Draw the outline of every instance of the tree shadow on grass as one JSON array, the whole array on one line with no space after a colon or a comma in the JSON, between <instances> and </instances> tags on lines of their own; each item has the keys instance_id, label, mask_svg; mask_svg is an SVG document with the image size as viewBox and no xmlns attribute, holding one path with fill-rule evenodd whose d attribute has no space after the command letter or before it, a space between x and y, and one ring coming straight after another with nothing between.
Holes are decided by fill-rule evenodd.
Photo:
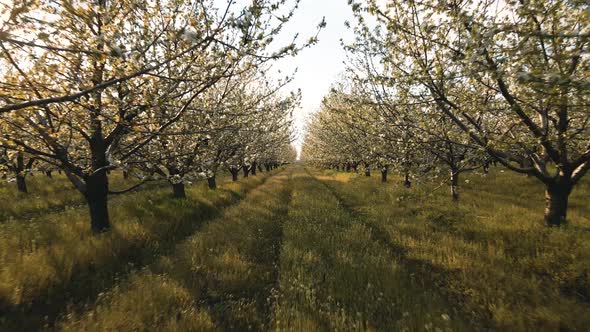
<instances>
[{"instance_id":1,"label":"tree shadow on grass","mask_svg":"<svg viewBox=\"0 0 590 332\"><path fill-rule=\"evenodd\" d=\"M216 206L198 197L192 197L189 190L189 200L182 202L174 200L167 196L160 196L147 203L128 206L131 216L139 222L132 230L124 230L124 223L116 226L108 233L89 238L103 244L100 259L82 260L82 264L68 257L69 253L48 247L46 261L54 267L57 275L56 279L30 300L15 305L6 299L0 300L0 328L9 331L35 331L44 328L52 328L61 315L67 311L74 312L82 312L97 299L100 294L116 285L129 274L155 261L159 257L173 249L176 244L200 229L203 224L219 216L224 208L235 203L245 196L251 189L245 189L241 192L231 190L219 189L226 196ZM130 242L124 231L145 234L139 238ZM149 218L154 222L140 222ZM263 182L251 186L254 188ZM67 267L64 271L61 266Z\"/></svg>"}]
</instances>

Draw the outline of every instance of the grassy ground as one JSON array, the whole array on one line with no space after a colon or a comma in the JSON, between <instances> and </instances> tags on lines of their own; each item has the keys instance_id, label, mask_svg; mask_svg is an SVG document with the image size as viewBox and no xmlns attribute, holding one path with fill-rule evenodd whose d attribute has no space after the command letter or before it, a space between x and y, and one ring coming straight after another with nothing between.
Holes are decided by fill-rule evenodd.
<instances>
[{"instance_id":1,"label":"grassy ground","mask_svg":"<svg viewBox=\"0 0 590 332\"><path fill-rule=\"evenodd\" d=\"M376 177L370 178L351 174L315 171L315 176L330 187L347 204L386 240L398 249L397 253L407 267L414 270L416 277L424 283L433 283L443 291L458 310L462 311L473 321L495 330L526 331L587 331L590 324L590 189L588 181L581 183L572 195L569 215L570 225L562 229L549 229L543 226L543 189L534 179L497 170L488 175L472 174L464 178L461 201L457 204L451 203L446 187L433 192L434 183L407 190L401 186L401 179L391 179L395 184L381 185Z\"/></svg>"},{"instance_id":2,"label":"grassy ground","mask_svg":"<svg viewBox=\"0 0 590 332\"><path fill-rule=\"evenodd\" d=\"M27 175L26 180L29 193L24 194L17 191L15 182L9 183L2 183L0 186L0 223L12 220L17 220L21 223L30 219L34 219L45 214L52 212L60 212L71 207L86 204L82 195L75 191L70 181L62 174L55 172L51 179L43 174ZM109 181L112 185L112 190L121 190L129 187L138 182L132 178L124 179L121 172L112 172L109 176ZM150 190L165 185L163 182L152 182L140 187L140 191Z\"/></svg>"},{"instance_id":3,"label":"grassy ground","mask_svg":"<svg viewBox=\"0 0 590 332\"><path fill-rule=\"evenodd\" d=\"M380 240L366 224L347 209L331 190L304 171L299 169L294 176L292 201L289 210L289 218L284 227L284 242L281 257L279 289L273 319L276 330L315 331L385 330L394 331L417 331L430 330L435 331L467 330L467 326L431 285L423 283L405 268L389 244Z\"/></svg>"},{"instance_id":4,"label":"grassy ground","mask_svg":"<svg viewBox=\"0 0 590 332\"><path fill-rule=\"evenodd\" d=\"M170 255L160 257L155 263L135 273L100 298L95 305L78 314L71 313L58 325L61 329L69 331L137 331L240 330L268 330L273 291L278 277L278 258L282 235L282 226L290 196L288 171L271 178L263 185L253 190L240 203L225 210L223 214L205 225L196 233L178 245Z\"/></svg>"},{"instance_id":5,"label":"grassy ground","mask_svg":"<svg viewBox=\"0 0 590 332\"><path fill-rule=\"evenodd\" d=\"M73 204L62 211L42 213L28 219L11 218L0 225L0 313L0 328L4 330L35 330L44 325L52 326L54 319L69 307L78 307L87 302L92 302L105 290L116 284L119 279L151 262L174 246L178 242L198 229L204 222L217 216L223 208L239 200L249 191L262 184L268 175L264 174L234 183L224 180L217 191L208 190L204 182L187 188L188 200L172 200L168 186L153 188L115 198L108 203L114 228L108 234L93 236L89 231L86 206ZM58 178L54 185L56 193L68 190ZM69 195L77 197L79 194L69 189ZM55 200L59 204L66 204L67 198L63 201ZM31 197L24 198L28 200L35 200Z\"/></svg>"},{"instance_id":6,"label":"grassy ground","mask_svg":"<svg viewBox=\"0 0 590 332\"><path fill-rule=\"evenodd\" d=\"M590 312L590 181L583 182L572 196L569 227L551 230L542 225L543 191L533 179L497 170L486 176L471 174L463 178L460 203L452 203L445 187L429 182L408 190L401 186L401 179L393 176L388 184L381 184L378 178L295 166L232 183L223 180L218 191L210 191L203 182L188 189L189 199L183 202L171 199L168 187L155 187L110 201L114 231L95 237L88 232L85 207L68 201L67 188L62 187L64 200L54 200L56 208L27 212L0 223L0 330L141 331L235 330L344 331L588 331Z\"/></svg>"}]
</instances>

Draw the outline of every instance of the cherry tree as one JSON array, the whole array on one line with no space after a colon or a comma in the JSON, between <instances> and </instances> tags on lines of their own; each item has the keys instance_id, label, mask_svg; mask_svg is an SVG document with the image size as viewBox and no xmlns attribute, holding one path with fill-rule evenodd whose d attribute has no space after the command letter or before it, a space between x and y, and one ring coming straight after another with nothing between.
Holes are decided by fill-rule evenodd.
<instances>
[{"instance_id":1,"label":"cherry tree","mask_svg":"<svg viewBox=\"0 0 590 332\"><path fill-rule=\"evenodd\" d=\"M590 168L590 138L588 126L590 115L587 111L589 58L588 53L588 5L582 2L554 0L548 1L501 1L491 0L474 3L470 1L416 1L392 2L385 8L376 1L370 0L366 5L356 2L350 2L359 19L357 34L381 52L392 82L412 85L413 101L434 104L437 110L455 124L471 142L506 167L514 171L534 176L545 185L547 202L545 220L548 226L559 226L566 222L567 203L571 191ZM376 34L366 24L365 13L374 16L385 29L386 33ZM477 96L490 96L487 103L479 101ZM486 125L491 121L498 123L492 131Z\"/></svg>"},{"instance_id":2,"label":"cherry tree","mask_svg":"<svg viewBox=\"0 0 590 332\"><path fill-rule=\"evenodd\" d=\"M87 200L90 212L91 230L101 232L110 228L106 197L110 194L107 171L124 167L133 154L149 144L175 123L183 120L185 114L199 95L228 75L228 70L241 64L247 58L263 62L294 54L299 50L315 42L315 37L298 45L293 43L275 50L268 47L292 15L297 3L287 7L285 1L260 0L246 6L239 6L229 0L225 8L216 9L211 1L153 1L149 2L130 0L118 1L99 0L95 1L65 1L58 3L51 1L16 1L0 31L0 61L12 71L0 84L0 111L3 130L0 145L4 149L23 152L62 170ZM185 104L162 115L166 122L153 118L154 110L160 109L172 97L177 97ZM189 80L191 88L183 88Z\"/></svg>"}]
</instances>

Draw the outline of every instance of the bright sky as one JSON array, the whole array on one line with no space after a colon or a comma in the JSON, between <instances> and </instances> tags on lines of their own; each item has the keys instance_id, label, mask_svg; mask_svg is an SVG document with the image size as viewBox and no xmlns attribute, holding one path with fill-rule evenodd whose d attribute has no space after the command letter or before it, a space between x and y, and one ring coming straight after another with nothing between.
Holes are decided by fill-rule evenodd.
<instances>
[{"instance_id":1,"label":"bright sky","mask_svg":"<svg viewBox=\"0 0 590 332\"><path fill-rule=\"evenodd\" d=\"M343 26L346 20L353 21L352 11L345 0L302 0L297 11L282 35L287 43L296 32L300 34L301 43L317 31L317 26L325 16L327 27L319 34L319 43L312 47L301 52L297 57L283 60L276 65L284 73L291 73L297 67L298 71L290 88L293 89L302 88L302 101L301 108L295 114L296 126L298 138L295 144L299 152L303 138L303 128L307 117L312 113L318 110L323 97L344 70L345 53L340 44L340 39L344 38L345 42L353 39L352 33Z\"/></svg>"}]
</instances>

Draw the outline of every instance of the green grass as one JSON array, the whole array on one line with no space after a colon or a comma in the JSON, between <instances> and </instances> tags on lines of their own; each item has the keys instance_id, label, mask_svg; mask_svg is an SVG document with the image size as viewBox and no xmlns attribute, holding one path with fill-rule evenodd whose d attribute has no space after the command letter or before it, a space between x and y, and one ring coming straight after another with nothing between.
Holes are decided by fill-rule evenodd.
<instances>
[{"instance_id":1,"label":"green grass","mask_svg":"<svg viewBox=\"0 0 590 332\"><path fill-rule=\"evenodd\" d=\"M68 208L79 205L85 205L86 203L82 195L76 191L69 180L63 174L55 173L51 179L43 174L27 175L26 180L29 193L25 194L18 192L15 183L5 183L0 186L0 223L11 220L16 220L20 223L51 212L60 212ZM113 186L112 190L118 190L127 188L138 182L132 178L124 179L121 172L112 172L109 176L109 181ZM153 182L140 187L141 191L153 189L165 185L163 182Z\"/></svg>"},{"instance_id":2,"label":"green grass","mask_svg":"<svg viewBox=\"0 0 590 332\"><path fill-rule=\"evenodd\" d=\"M284 173L273 177L263 185L251 191L245 199L224 211L223 215L209 222L193 235L178 245L170 255L162 257L145 269L135 272L126 280L101 297L94 306L81 313L71 313L59 325L60 329L68 331L137 331L152 330L156 331L219 330L264 330L268 328L272 296L278 276L277 261L282 237L281 224L289 202L288 175Z\"/></svg>"},{"instance_id":3,"label":"green grass","mask_svg":"<svg viewBox=\"0 0 590 332\"><path fill-rule=\"evenodd\" d=\"M469 182L463 184L462 195L459 204L451 203L446 189L434 191L435 183L408 190L401 187L401 178L392 178L393 184L381 185L376 178L367 178L350 174L316 171L315 175L339 194L354 210L365 218L365 222L384 234L385 239L399 249L398 253L405 265L415 270L415 275L425 283L435 283L459 309L487 327L496 330L525 331L560 331L565 330L586 331L590 325L590 209L588 202L590 197L589 182L582 182L572 195L569 213L570 226L560 229L550 229L543 226L543 189L534 179L496 170L490 175L472 174L464 178Z\"/></svg>"},{"instance_id":4,"label":"green grass","mask_svg":"<svg viewBox=\"0 0 590 332\"><path fill-rule=\"evenodd\" d=\"M187 188L188 200L176 200L172 198L168 186L150 189L118 197L108 202L114 229L104 235L94 236L89 229L86 205L69 207L61 212L49 212L26 220L12 219L0 224L0 311L4 314L0 319L0 327L7 330L33 330L45 325L51 326L55 318L69 306L75 307L95 299L102 291L111 287L121 277L153 261L179 241L192 233L205 221L217 216L223 208L243 197L250 190L260 185L268 175L264 174L234 183L224 180L217 191L208 190L204 182ZM70 191L70 195L78 195L75 191Z\"/></svg>"},{"instance_id":5,"label":"green grass","mask_svg":"<svg viewBox=\"0 0 590 332\"><path fill-rule=\"evenodd\" d=\"M280 277L277 304L274 311L274 329L279 330L314 331L389 330L393 331L466 330L465 324L433 287L419 282L406 270L390 247L376 236L371 229L343 206L336 196L325 186L300 169L294 176L293 192L288 221L284 226L284 244L281 253Z\"/></svg>"},{"instance_id":6,"label":"green grass","mask_svg":"<svg viewBox=\"0 0 590 332\"><path fill-rule=\"evenodd\" d=\"M587 331L590 321L590 181L583 181L572 194L568 227L548 229L543 222L543 188L533 179L495 169L488 175L471 173L462 177L460 202L452 203L447 188L436 183L419 183L409 190L402 187L402 179L392 175L388 184L380 184L379 178L293 166L276 172L263 174L234 183L222 180L218 191L208 190L202 182L188 188L187 201L172 200L169 187L156 185L109 201L114 230L95 237L89 231L86 207L68 195L79 195L58 177L55 183L41 177L31 182L31 189L46 182L45 195L54 192L54 198L27 196L0 225L0 331L55 330L80 331L171 331L268 330L321 331Z\"/></svg>"}]
</instances>

